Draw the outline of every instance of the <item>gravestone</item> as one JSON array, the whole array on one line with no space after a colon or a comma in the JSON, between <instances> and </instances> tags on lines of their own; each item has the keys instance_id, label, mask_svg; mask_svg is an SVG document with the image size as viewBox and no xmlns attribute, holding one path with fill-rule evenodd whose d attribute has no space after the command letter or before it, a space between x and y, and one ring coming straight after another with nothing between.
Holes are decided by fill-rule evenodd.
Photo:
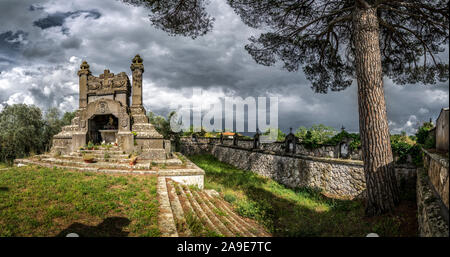
<instances>
[{"instance_id":1,"label":"gravestone","mask_svg":"<svg viewBox=\"0 0 450 257\"><path fill-rule=\"evenodd\" d=\"M238 145L238 137L239 137L237 133L235 133L233 137L233 145L236 146Z\"/></svg>"},{"instance_id":2,"label":"gravestone","mask_svg":"<svg viewBox=\"0 0 450 257\"><path fill-rule=\"evenodd\" d=\"M255 135L254 134L253 145L253 149L259 149L260 147L260 132L258 128L257 131Z\"/></svg>"},{"instance_id":3,"label":"gravestone","mask_svg":"<svg viewBox=\"0 0 450 257\"><path fill-rule=\"evenodd\" d=\"M350 158L351 154L350 144L353 140L354 139L346 136L342 138L341 142L339 142L339 149L338 154L339 152L338 158L341 158L346 159ZM341 129L344 133L345 130L345 128L343 125Z\"/></svg>"},{"instance_id":4,"label":"gravestone","mask_svg":"<svg viewBox=\"0 0 450 257\"><path fill-rule=\"evenodd\" d=\"M290 128L290 132L285 138L285 152L287 153L291 153L295 154L296 150L297 137L292 133L292 128Z\"/></svg>"}]
</instances>

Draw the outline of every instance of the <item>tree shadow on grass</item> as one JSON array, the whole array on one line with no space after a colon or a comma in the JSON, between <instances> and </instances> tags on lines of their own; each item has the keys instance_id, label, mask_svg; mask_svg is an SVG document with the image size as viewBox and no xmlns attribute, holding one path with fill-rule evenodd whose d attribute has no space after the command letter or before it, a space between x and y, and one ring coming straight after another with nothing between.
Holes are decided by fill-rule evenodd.
<instances>
[{"instance_id":1,"label":"tree shadow on grass","mask_svg":"<svg viewBox=\"0 0 450 257\"><path fill-rule=\"evenodd\" d=\"M416 207L405 204L394 214L382 215L374 219L365 218L363 201L357 200L345 200L328 197L322 194L317 190L310 188L303 188L289 189L303 196L298 201L282 196L283 192L275 193L270 185L265 185L269 180L256 175L250 171L243 171L232 166L218 161L215 157L208 155L206 156L193 156L198 166L204 166L207 180L216 183L233 190L241 190L249 201L236 203L236 210L240 214L257 220L265 226L273 236L364 236L372 232L378 233L382 236L415 236L414 228ZM404 229L405 225L413 229ZM407 210L409 215L402 215Z\"/></svg>"},{"instance_id":2,"label":"tree shadow on grass","mask_svg":"<svg viewBox=\"0 0 450 257\"><path fill-rule=\"evenodd\" d=\"M258 219L269 229L273 236L290 237L295 237L352 236L363 237L372 232L378 233L381 236L416 236L414 223L415 219L415 208L411 208L410 203L403 201L394 213L381 215L374 218L367 218L364 214L364 205L362 201L358 200L345 200L326 197L317 192L313 189L303 188L294 190L303 194L309 194L313 200L324 204L316 207L310 206L304 203L295 201L281 197L263 188L255 187L250 187L243 190L248 199L255 202L260 209L258 212L263 214ZM323 209L323 205L328 206L328 209Z\"/></svg>"},{"instance_id":3,"label":"tree shadow on grass","mask_svg":"<svg viewBox=\"0 0 450 257\"><path fill-rule=\"evenodd\" d=\"M9 191L9 188L7 187L0 187L0 191L3 192Z\"/></svg>"},{"instance_id":4,"label":"tree shadow on grass","mask_svg":"<svg viewBox=\"0 0 450 257\"><path fill-rule=\"evenodd\" d=\"M96 226L92 226L86 225L76 222L72 224L68 227L60 232L56 237L66 237L70 233L75 233L82 237L124 237L128 236L129 232L123 231L124 227L130 224L131 221L129 219L122 217L109 217L105 219L100 223Z\"/></svg>"}]
</instances>

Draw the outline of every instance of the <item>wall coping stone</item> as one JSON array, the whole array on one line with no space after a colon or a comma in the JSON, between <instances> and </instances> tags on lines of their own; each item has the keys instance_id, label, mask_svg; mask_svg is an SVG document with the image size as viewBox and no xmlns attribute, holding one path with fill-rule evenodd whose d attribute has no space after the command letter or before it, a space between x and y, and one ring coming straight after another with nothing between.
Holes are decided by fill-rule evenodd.
<instances>
[{"instance_id":1,"label":"wall coping stone","mask_svg":"<svg viewBox=\"0 0 450 257\"><path fill-rule=\"evenodd\" d=\"M432 153L423 148L422 147L422 151L426 154L431 158L436 161L442 165L446 168L448 169L449 167L449 159L438 154Z\"/></svg>"},{"instance_id":2,"label":"wall coping stone","mask_svg":"<svg viewBox=\"0 0 450 257\"><path fill-rule=\"evenodd\" d=\"M232 148L240 150L248 151L253 152L257 152L265 154L281 156L285 157L289 157L307 160L322 162L334 164L341 164L364 167L363 166L363 161L346 159L329 158L321 157L310 156L299 154L288 153L280 152L275 152L266 150L258 149L252 149L244 148L237 146L227 145L217 144L213 144L216 146L221 147ZM207 143L196 143L199 144L209 144Z\"/></svg>"}]
</instances>

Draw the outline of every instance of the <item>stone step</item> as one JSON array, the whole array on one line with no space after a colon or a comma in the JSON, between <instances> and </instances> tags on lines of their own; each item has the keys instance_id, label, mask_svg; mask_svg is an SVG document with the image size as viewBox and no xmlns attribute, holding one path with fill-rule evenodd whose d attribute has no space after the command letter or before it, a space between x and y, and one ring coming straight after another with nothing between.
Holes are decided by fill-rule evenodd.
<instances>
[{"instance_id":1,"label":"stone step","mask_svg":"<svg viewBox=\"0 0 450 257\"><path fill-rule=\"evenodd\" d=\"M119 173L142 174L154 174L160 176L167 176L173 178L179 177L184 178L192 176L204 176L204 170L193 168L171 168L168 165L166 169L159 168L158 170L147 169L147 167L150 163L137 164L133 166L127 165L117 165L119 164L105 162L101 163L89 163L65 160L53 158L45 158L37 159L34 157L29 159L17 159L13 162L17 164L21 163L24 164L31 164L50 168L54 167L84 171L104 172L111 173ZM188 181L183 183L192 183Z\"/></svg>"},{"instance_id":2,"label":"stone step","mask_svg":"<svg viewBox=\"0 0 450 257\"><path fill-rule=\"evenodd\" d=\"M208 217L216 226L219 230L222 235L229 236L235 236L235 234L226 226L230 225L228 223L224 224L222 220L218 217L219 215L214 211L210 207L199 195L196 190L189 190L189 188L187 188L187 192L191 193L197 202Z\"/></svg>"},{"instance_id":3,"label":"stone step","mask_svg":"<svg viewBox=\"0 0 450 257\"><path fill-rule=\"evenodd\" d=\"M86 150L76 150L75 153L80 153L99 154L109 153L110 154L124 154L124 151L118 150L114 150L98 149L90 150L84 149Z\"/></svg>"},{"instance_id":4,"label":"stone step","mask_svg":"<svg viewBox=\"0 0 450 257\"><path fill-rule=\"evenodd\" d=\"M182 186L177 184L177 186L183 197L185 199L188 201L194 213L198 218L208 229L212 231L218 232L220 231L216 226L209 218L198 203L196 201L190 192L188 191L186 186Z\"/></svg>"},{"instance_id":5,"label":"stone step","mask_svg":"<svg viewBox=\"0 0 450 257\"><path fill-rule=\"evenodd\" d=\"M176 158L161 160L162 159L148 160L140 160L138 157L138 163L153 163L159 165L165 164L168 166L178 165L182 165L182 161ZM38 155L42 158L55 158L72 160L83 161L83 159L82 155L62 155L56 156L45 154L41 155ZM106 158L105 160L104 156L95 156L94 154L95 159L99 161L101 161L113 163L129 163L129 158L118 158L114 157Z\"/></svg>"},{"instance_id":6,"label":"stone step","mask_svg":"<svg viewBox=\"0 0 450 257\"><path fill-rule=\"evenodd\" d=\"M173 184L173 180L166 178L166 181L168 192L170 203L174 217L175 222L178 234L182 237L187 237L192 236L192 234L186 221L184 211L177 193Z\"/></svg>"},{"instance_id":7,"label":"stone step","mask_svg":"<svg viewBox=\"0 0 450 257\"><path fill-rule=\"evenodd\" d=\"M171 166L178 165L178 162L174 162L170 163L168 160L162 161L164 160L158 161L160 162L144 160L140 161L138 160L136 164L131 166L128 159L127 162L111 162L99 161L92 163L87 163L80 157L77 158L73 157L66 158L56 157L49 157L45 158L41 156L37 156L39 157L34 157L34 160L40 162L44 163L68 166L87 167L103 169L122 169L145 170L151 170L156 165L158 168L158 173L163 176L178 176L201 175L205 173L202 170L188 167L175 168L171 168ZM160 168L164 164L167 166L164 168Z\"/></svg>"},{"instance_id":8,"label":"stone step","mask_svg":"<svg viewBox=\"0 0 450 257\"><path fill-rule=\"evenodd\" d=\"M73 165L78 166L85 167L109 168L109 169L122 168L127 169L132 167L129 163L121 163L111 162L99 161L92 163L88 163L84 162L82 158L77 160L64 159L54 158L44 158L40 159L41 162L58 164L63 165ZM150 169L150 163L137 163L132 168L139 169Z\"/></svg>"},{"instance_id":9,"label":"stone step","mask_svg":"<svg viewBox=\"0 0 450 257\"><path fill-rule=\"evenodd\" d=\"M159 176L157 183L157 194L159 205L158 223L159 229L161 233L161 236L166 237L178 237L178 234L169 198L168 193L165 177Z\"/></svg>"},{"instance_id":10,"label":"stone step","mask_svg":"<svg viewBox=\"0 0 450 257\"><path fill-rule=\"evenodd\" d=\"M222 222L224 224L228 227L227 228L231 230L235 236L254 237L252 236L256 236L247 230L243 229L243 228L231 215L231 214L226 211L225 211L218 206L216 206L218 200L219 201L220 201L219 197L218 197L214 199L210 199L205 191L200 191L196 193L200 194L199 195L208 206L211 210L213 210L216 215Z\"/></svg>"},{"instance_id":11,"label":"stone step","mask_svg":"<svg viewBox=\"0 0 450 257\"><path fill-rule=\"evenodd\" d=\"M111 158L117 158L128 159L130 155L128 154L122 154L112 153L108 153ZM104 158L105 154L106 153L92 152L86 152L86 154L89 154L95 157L96 158ZM73 152L68 155L74 156L78 156L79 157L83 156L83 153L79 152Z\"/></svg>"},{"instance_id":12,"label":"stone step","mask_svg":"<svg viewBox=\"0 0 450 257\"><path fill-rule=\"evenodd\" d=\"M248 236L266 237L271 235L265 231L265 229L260 225L254 221L250 219L242 217L234 212L232 207L231 207L229 203L222 199L223 198L216 197L217 201L215 202L217 207L221 210L225 212L234 220L235 224L239 224L242 228L242 230L247 231L250 235ZM207 194L205 195L210 199L214 198L213 197Z\"/></svg>"},{"instance_id":13,"label":"stone step","mask_svg":"<svg viewBox=\"0 0 450 257\"><path fill-rule=\"evenodd\" d=\"M17 159L13 162L16 164L35 165L43 167L52 168L58 168L71 170L84 171L94 172L115 173L138 174L158 175L158 171L153 170L137 169L132 168L126 169L114 169L94 167L90 167L74 165L65 165L52 163L48 163L40 161L28 159Z\"/></svg>"},{"instance_id":14,"label":"stone step","mask_svg":"<svg viewBox=\"0 0 450 257\"><path fill-rule=\"evenodd\" d=\"M251 219L242 218L228 207L225 210L226 203L216 191L217 196L211 196L208 190L190 190L187 186L183 186L173 180L167 179L167 187L170 189L168 194L175 194L170 196L172 209L173 213L182 213L178 210L174 210L180 208L173 198L180 202L182 210L184 214L191 212L201 221L203 225L209 229L225 236L240 236L251 237L262 236L266 237L271 235L265 231L263 227ZM178 216L182 214L179 214L174 216L176 221Z\"/></svg>"},{"instance_id":15,"label":"stone step","mask_svg":"<svg viewBox=\"0 0 450 257\"><path fill-rule=\"evenodd\" d=\"M105 160L104 156L100 156L98 157L94 157L99 161L103 161L117 163L129 163L129 158L114 158L116 157L106 158ZM82 156L72 155L59 155L61 156L57 156L57 158L62 159L75 160L79 161L83 161L83 157ZM44 155L46 156L42 156L42 158L50 158L55 156L48 155Z\"/></svg>"}]
</instances>

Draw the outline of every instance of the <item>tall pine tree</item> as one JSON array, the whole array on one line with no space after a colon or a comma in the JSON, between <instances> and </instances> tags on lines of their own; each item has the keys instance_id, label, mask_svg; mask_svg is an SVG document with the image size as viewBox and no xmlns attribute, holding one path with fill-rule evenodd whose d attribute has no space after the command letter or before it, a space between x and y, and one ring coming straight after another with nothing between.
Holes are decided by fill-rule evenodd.
<instances>
[{"instance_id":1,"label":"tall pine tree","mask_svg":"<svg viewBox=\"0 0 450 257\"><path fill-rule=\"evenodd\" d=\"M342 90L350 86L356 77L358 88L359 121L367 192L366 214L375 215L392 210L399 200L389 136L389 132L383 86L383 76L387 76L398 84L419 83L428 84L448 80L448 64L440 61L437 55L445 50L443 46L448 44L449 34L448 29L448 1L394 0L332 0L328 1L310 0L228 0L229 4L247 25L254 28L263 28L266 32L257 37L251 37L246 49L256 62L263 65L272 65L280 61L288 71L297 71L301 66L316 93L324 93ZM203 35L211 30L214 19L205 11L206 0L122 0L135 5L143 5L151 10L150 19L155 26L171 34L195 37Z\"/></svg>"}]
</instances>

